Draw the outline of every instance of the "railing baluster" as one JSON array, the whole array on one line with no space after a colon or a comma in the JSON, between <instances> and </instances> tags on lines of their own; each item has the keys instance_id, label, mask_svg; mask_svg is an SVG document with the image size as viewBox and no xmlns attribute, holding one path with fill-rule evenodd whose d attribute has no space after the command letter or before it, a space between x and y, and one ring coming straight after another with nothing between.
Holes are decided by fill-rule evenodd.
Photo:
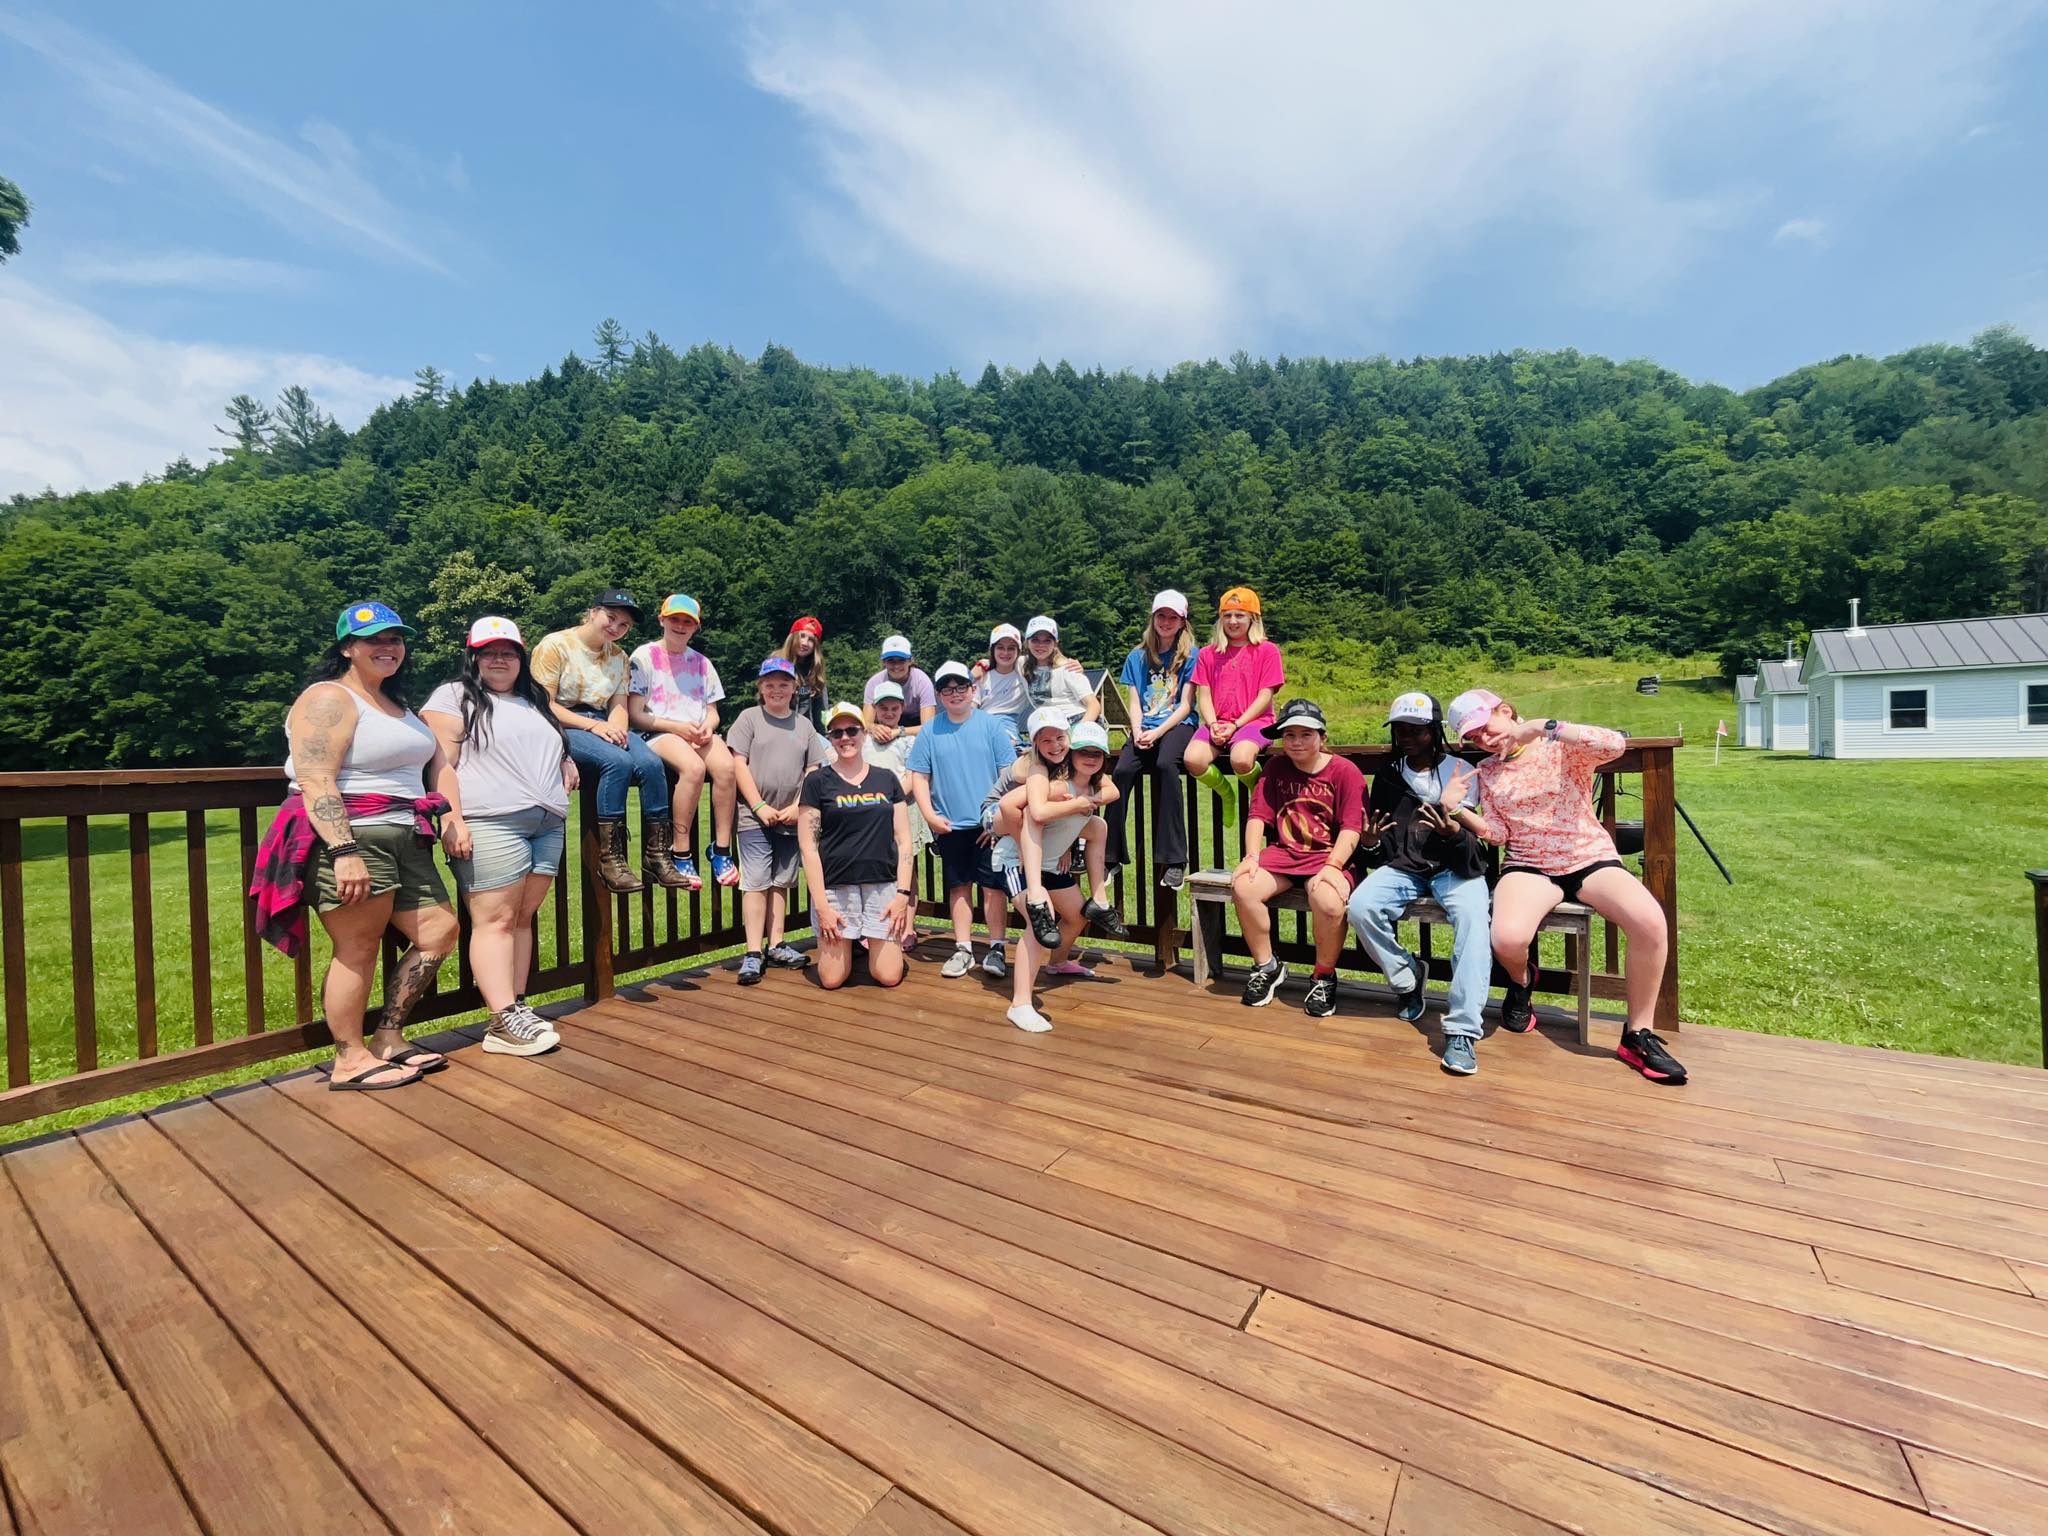
<instances>
[{"instance_id":1,"label":"railing baluster","mask_svg":"<svg viewBox=\"0 0 2048 1536\"><path fill-rule=\"evenodd\" d=\"M300 1025L310 1024L314 1017L312 994L312 962L310 936L309 942L293 960L295 1021Z\"/></svg>"},{"instance_id":2,"label":"railing baluster","mask_svg":"<svg viewBox=\"0 0 2048 1536\"><path fill-rule=\"evenodd\" d=\"M188 897L195 1045L211 1044L214 1039L206 812L200 808L187 811L186 824Z\"/></svg>"},{"instance_id":3,"label":"railing baluster","mask_svg":"<svg viewBox=\"0 0 2048 1536\"><path fill-rule=\"evenodd\" d=\"M76 1071L85 1072L97 1069L98 1052L91 917L89 826L84 815L67 816L67 870L69 889Z\"/></svg>"},{"instance_id":4,"label":"railing baluster","mask_svg":"<svg viewBox=\"0 0 2048 1536\"><path fill-rule=\"evenodd\" d=\"M129 815L130 876L136 998L137 1058L147 1059L158 1054L156 985L154 963L153 900L148 814L144 812Z\"/></svg>"},{"instance_id":5,"label":"railing baluster","mask_svg":"<svg viewBox=\"0 0 2048 1536\"><path fill-rule=\"evenodd\" d=\"M22 828L19 819L9 818L0 822L0 962L5 968L4 1012L5 1020L8 1088L22 1087L30 1081L31 1063L29 1043L24 901L22 863Z\"/></svg>"},{"instance_id":6,"label":"railing baluster","mask_svg":"<svg viewBox=\"0 0 2048 1536\"><path fill-rule=\"evenodd\" d=\"M253 880L259 842L256 807L246 806L240 809L239 819L243 904L243 969L246 1033L251 1036L263 1033L265 1028L264 980L262 970L262 942L257 932L255 902L247 893Z\"/></svg>"}]
</instances>

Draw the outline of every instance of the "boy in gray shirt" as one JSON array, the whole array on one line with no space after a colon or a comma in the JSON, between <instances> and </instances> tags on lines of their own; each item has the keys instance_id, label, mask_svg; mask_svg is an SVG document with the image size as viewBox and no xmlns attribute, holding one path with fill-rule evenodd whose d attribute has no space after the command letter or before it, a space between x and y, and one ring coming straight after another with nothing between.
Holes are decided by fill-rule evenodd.
<instances>
[{"instance_id":1,"label":"boy in gray shirt","mask_svg":"<svg viewBox=\"0 0 2048 1536\"><path fill-rule=\"evenodd\" d=\"M740 713L727 735L727 746L734 758L739 802L736 839L741 873L740 887L747 948L737 977L742 986L760 982L766 964L798 969L808 962L805 954L784 942L785 893L793 888L802 869L797 840L798 796L805 774L830 758L824 738L793 706L797 680L792 662L772 655L761 663L757 687L760 703Z\"/></svg>"}]
</instances>

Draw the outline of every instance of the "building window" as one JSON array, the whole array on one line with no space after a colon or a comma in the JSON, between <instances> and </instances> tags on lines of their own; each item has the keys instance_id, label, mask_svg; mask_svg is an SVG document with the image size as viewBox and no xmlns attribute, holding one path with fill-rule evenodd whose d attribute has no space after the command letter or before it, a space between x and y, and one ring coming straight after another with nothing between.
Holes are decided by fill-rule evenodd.
<instances>
[{"instance_id":1,"label":"building window","mask_svg":"<svg viewBox=\"0 0 2048 1536\"><path fill-rule=\"evenodd\" d=\"M1921 688L1900 688L1887 691L1888 728L1896 730L1928 728L1928 690Z\"/></svg>"},{"instance_id":2,"label":"building window","mask_svg":"<svg viewBox=\"0 0 2048 1536\"><path fill-rule=\"evenodd\" d=\"M2048 726L2048 683L2036 683L2027 685L2027 725L2032 726Z\"/></svg>"}]
</instances>

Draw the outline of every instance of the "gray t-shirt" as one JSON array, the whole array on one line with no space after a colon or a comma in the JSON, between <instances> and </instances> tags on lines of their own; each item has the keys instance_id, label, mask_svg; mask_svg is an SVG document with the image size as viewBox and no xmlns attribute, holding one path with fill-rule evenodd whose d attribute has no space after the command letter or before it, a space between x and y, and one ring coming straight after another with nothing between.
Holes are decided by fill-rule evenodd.
<instances>
[{"instance_id":1,"label":"gray t-shirt","mask_svg":"<svg viewBox=\"0 0 2048 1536\"><path fill-rule=\"evenodd\" d=\"M481 715L477 723L482 738L463 741L455 771L465 815L473 818L506 815L539 807L566 817L569 797L562 780L563 738L553 724L522 698L493 694L487 729ZM459 721L462 714L462 685L451 681L437 688L423 706L422 713L452 715Z\"/></svg>"},{"instance_id":2,"label":"gray t-shirt","mask_svg":"<svg viewBox=\"0 0 2048 1536\"><path fill-rule=\"evenodd\" d=\"M731 752L745 756L762 799L779 809L795 804L806 773L830 760L826 742L806 717L794 713L778 719L757 704L741 712L727 734L727 746ZM741 828L760 828L751 806L743 803L737 810Z\"/></svg>"}]
</instances>

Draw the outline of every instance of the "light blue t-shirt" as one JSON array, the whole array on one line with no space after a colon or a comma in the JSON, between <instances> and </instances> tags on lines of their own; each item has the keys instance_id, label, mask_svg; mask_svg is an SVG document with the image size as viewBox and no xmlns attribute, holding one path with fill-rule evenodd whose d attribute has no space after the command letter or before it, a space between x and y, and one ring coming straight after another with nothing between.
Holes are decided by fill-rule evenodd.
<instances>
[{"instance_id":1,"label":"light blue t-shirt","mask_svg":"<svg viewBox=\"0 0 2048 1536\"><path fill-rule=\"evenodd\" d=\"M940 816L958 826L975 825L982 802L998 773L1016 757L1016 747L999 719L976 711L957 724L943 713L924 726L913 745L906 765L907 771L930 776L932 805Z\"/></svg>"},{"instance_id":2,"label":"light blue t-shirt","mask_svg":"<svg viewBox=\"0 0 2048 1536\"><path fill-rule=\"evenodd\" d=\"M1142 646L1130 651L1119 677L1120 684L1137 690L1141 712L1140 729L1151 729L1162 723L1178 705L1182 690L1193 676L1198 649L1191 649L1183 666L1176 671L1171 667L1170 659L1151 660Z\"/></svg>"}]
</instances>

